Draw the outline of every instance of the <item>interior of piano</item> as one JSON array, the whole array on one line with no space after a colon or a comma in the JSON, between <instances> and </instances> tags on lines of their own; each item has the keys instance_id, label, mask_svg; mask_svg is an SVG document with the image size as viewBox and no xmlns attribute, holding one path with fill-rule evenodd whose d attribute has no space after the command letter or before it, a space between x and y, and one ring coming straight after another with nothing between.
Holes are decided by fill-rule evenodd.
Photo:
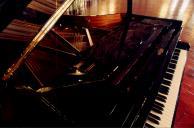
<instances>
[{"instance_id":1,"label":"interior of piano","mask_svg":"<svg viewBox=\"0 0 194 128\"><path fill-rule=\"evenodd\" d=\"M151 90L148 89L144 95L141 90L147 87L154 88L148 84L155 79L155 75L148 75L159 71L149 71L150 67L159 66L158 62L154 62L150 60L158 60L158 58L154 58L156 53L160 51L161 57L159 57L159 63L163 58L163 53L167 52L167 47L176 42L181 29L181 21L169 20L143 16L133 15L129 17L124 14L108 14L110 15L86 16L73 16L63 15L54 26L37 45L14 74L8 82L7 80L5 86L9 86L6 92L10 101L11 106L2 106L5 107L11 107L10 116L6 117L6 108L2 115L3 123L12 122L20 125L24 124L31 125L41 124L46 125L81 126L125 126L125 120L128 115L129 110L134 112L139 111L133 108L142 101L144 96ZM35 36L46 22L50 16L56 9L54 7L45 14L45 10L36 10L35 3L41 3L41 0L33 0L27 7L20 16L11 21L10 23L0 34L1 49L0 54L2 59L0 65L1 69L0 74L2 78L8 68L20 57L22 52L30 43ZM65 14L75 14L77 10L69 10L73 7L70 7ZM58 8L63 1L61 0L56 6ZM139 97L139 100L135 101L134 96ZM169 40L163 37L168 34ZM130 117L134 117L134 113L131 113ZM167 44L162 44L162 41L166 41ZM48 6L54 5L48 2ZM144 58L150 58L149 62ZM145 74L140 74L143 70ZM143 63L147 66L142 67ZM39 20L36 20L40 17L43 17Z\"/></svg>"}]
</instances>

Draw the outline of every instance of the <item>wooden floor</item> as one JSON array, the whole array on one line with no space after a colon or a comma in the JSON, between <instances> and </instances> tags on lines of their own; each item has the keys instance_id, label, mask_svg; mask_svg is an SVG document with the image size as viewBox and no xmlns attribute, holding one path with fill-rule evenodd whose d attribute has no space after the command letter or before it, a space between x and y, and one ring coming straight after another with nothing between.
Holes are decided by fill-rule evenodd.
<instances>
[{"instance_id":1,"label":"wooden floor","mask_svg":"<svg viewBox=\"0 0 194 128\"><path fill-rule=\"evenodd\" d=\"M189 42L191 46L190 52L189 53L187 62L186 67L183 78L181 91L178 105L178 109L176 113L175 124L175 128L194 128L194 0L133 0L133 13L138 14L160 17L165 18L171 18L181 20L183 20L183 31L180 39L183 41Z\"/></svg>"}]
</instances>

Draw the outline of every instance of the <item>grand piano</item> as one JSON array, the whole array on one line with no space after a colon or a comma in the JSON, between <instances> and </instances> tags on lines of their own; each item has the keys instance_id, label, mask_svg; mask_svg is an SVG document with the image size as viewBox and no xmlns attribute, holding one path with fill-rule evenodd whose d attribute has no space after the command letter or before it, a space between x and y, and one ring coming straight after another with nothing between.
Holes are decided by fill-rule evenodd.
<instances>
[{"instance_id":1,"label":"grand piano","mask_svg":"<svg viewBox=\"0 0 194 128\"><path fill-rule=\"evenodd\" d=\"M126 13L122 13L109 15L87 16L75 16L76 11L71 9L74 4L80 3L75 0L61 0L54 11L44 10L43 7L36 11L37 6L44 5L50 7L56 1L52 0L41 1L41 0L24 1L16 0L11 1L7 0L1 0L0 4L2 8L0 15L5 20L1 21L0 34L0 61L0 72L1 78L0 97L0 122L1 126L51 126L92 127L143 127L147 128L160 127L173 127L173 123L182 77L189 47L188 43L179 41L179 37L182 29L182 21L137 15L132 14L132 0L127 1L127 9ZM9 7L14 7L10 11ZM65 13L74 15L64 15ZM14 6L14 1L17 6Z\"/></svg>"}]
</instances>

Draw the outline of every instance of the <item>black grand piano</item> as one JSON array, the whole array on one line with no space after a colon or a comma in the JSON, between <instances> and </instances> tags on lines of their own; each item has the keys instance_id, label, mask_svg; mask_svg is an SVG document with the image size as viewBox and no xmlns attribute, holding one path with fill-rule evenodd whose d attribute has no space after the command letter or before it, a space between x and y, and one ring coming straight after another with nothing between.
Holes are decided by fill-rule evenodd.
<instances>
[{"instance_id":1,"label":"black grand piano","mask_svg":"<svg viewBox=\"0 0 194 128\"><path fill-rule=\"evenodd\" d=\"M1 0L0 3L1 8L0 13L1 19L0 32L0 73L1 79L0 96L0 126L57 126L80 127L143 127L147 128L160 127L169 127L173 126L173 119L179 94L180 85L189 46L187 43L179 41L179 36L181 33L181 21L170 19L164 19L152 17L136 15L132 14L132 0L127 1L128 8L126 14L118 14L99 16L71 16L63 15L76 0L62 0L59 7L52 15L43 13L39 11L27 8L26 6L36 7L32 2L41 4L41 0L26 1L18 0ZM45 5L51 6L54 0L47 0ZM69 11L73 14L77 11Z\"/></svg>"}]
</instances>

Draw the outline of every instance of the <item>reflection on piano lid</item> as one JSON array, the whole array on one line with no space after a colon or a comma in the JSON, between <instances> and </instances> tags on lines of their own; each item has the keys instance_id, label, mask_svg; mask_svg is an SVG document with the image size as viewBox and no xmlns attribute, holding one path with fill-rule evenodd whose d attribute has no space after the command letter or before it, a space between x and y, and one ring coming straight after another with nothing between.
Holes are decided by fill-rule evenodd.
<instances>
[{"instance_id":1,"label":"reflection on piano lid","mask_svg":"<svg viewBox=\"0 0 194 128\"><path fill-rule=\"evenodd\" d=\"M117 0L105 0L107 1L101 0L75 0L74 2L65 13L65 15L80 15L84 16L99 15L103 15L119 13L125 13L127 9L126 7L123 7L123 5L127 5L127 0L121 0L123 1ZM28 6L28 8L48 14L52 14L56 9L57 8L61 5L64 0L56 0L58 1L52 0L43 1L41 0L33 0Z\"/></svg>"}]
</instances>

